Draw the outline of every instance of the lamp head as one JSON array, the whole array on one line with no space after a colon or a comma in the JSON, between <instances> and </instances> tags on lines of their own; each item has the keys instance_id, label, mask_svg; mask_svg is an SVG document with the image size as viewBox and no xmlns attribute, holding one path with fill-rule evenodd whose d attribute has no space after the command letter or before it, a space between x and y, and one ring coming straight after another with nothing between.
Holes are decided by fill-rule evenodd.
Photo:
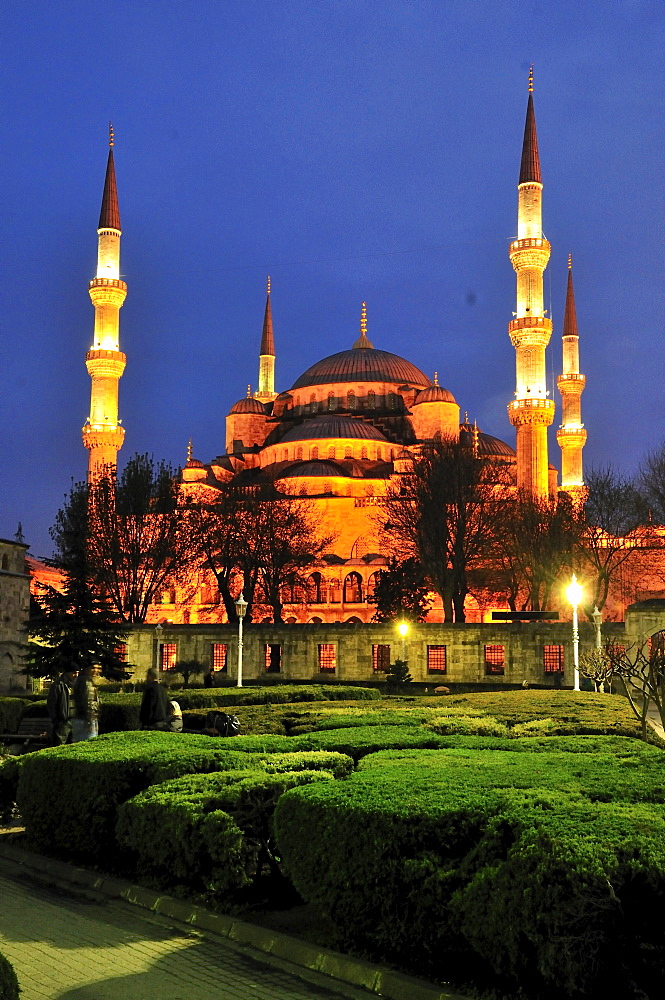
<instances>
[{"instance_id":1,"label":"lamp head","mask_svg":"<svg viewBox=\"0 0 665 1000\"><path fill-rule=\"evenodd\" d=\"M406 621L402 620L398 625L398 632L401 637L405 637L409 631L409 625Z\"/></svg>"},{"instance_id":2,"label":"lamp head","mask_svg":"<svg viewBox=\"0 0 665 1000\"><path fill-rule=\"evenodd\" d=\"M577 581L576 575L573 574L571 582L566 591L566 595L569 602L573 607L578 607L581 601L583 593L583 589Z\"/></svg>"},{"instance_id":3,"label":"lamp head","mask_svg":"<svg viewBox=\"0 0 665 1000\"><path fill-rule=\"evenodd\" d=\"M235 602L235 608L239 619L244 618L249 603L245 601L243 593L241 593L239 597Z\"/></svg>"}]
</instances>

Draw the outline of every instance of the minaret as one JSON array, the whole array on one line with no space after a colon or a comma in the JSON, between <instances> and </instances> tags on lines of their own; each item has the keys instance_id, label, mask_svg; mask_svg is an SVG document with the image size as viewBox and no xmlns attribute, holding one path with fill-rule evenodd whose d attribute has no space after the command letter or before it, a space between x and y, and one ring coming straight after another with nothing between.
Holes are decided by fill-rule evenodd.
<instances>
[{"instance_id":1,"label":"minaret","mask_svg":"<svg viewBox=\"0 0 665 1000\"><path fill-rule=\"evenodd\" d=\"M274 389L275 350L270 298L271 286L270 275L267 279L267 294L260 350L258 390L255 394L256 399L262 401L273 401L277 395Z\"/></svg>"},{"instance_id":2,"label":"minaret","mask_svg":"<svg viewBox=\"0 0 665 1000\"><path fill-rule=\"evenodd\" d=\"M581 419L581 396L585 386L585 376L579 372L579 342L572 274L572 255L568 257L568 280L562 339L563 343L563 361L562 374L557 380L557 385L562 398L562 421L557 433L557 440L561 449L562 461L561 489L572 496L574 500L584 500L586 496L583 477L582 452L586 440L587 434Z\"/></svg>"},{"instance_id":3,"label":"minaret","mask_svg":"<svg viewBox=\"0 0 665 1000\"><path fill-rule=\"evenodd\" d=\"M96 277L90 282L89 292L95 311L94 342L86 357L86 366L91 378L91 396L90 415L82 430L84 446L89 450L88 479L93 482L107 471L115 471L118 451L122 445L125 432L118 419L118 383L126 365L126 356L119 350L119 311L126 297L127 286L119 277L121 227L113 156L114 134L110 125L108 160L98 230L98 260Z\"/></svg>"},{"instance_id":4,"label":"minaret","mask_svg":"<svg viewBox=\"0 0 665 1000\"><path fill-rule=\"evenodd\" d=\"M533 67L529 74L529 92L518 191L518 238L509 245L509 257L516 273L517 297L515 317L509 325L508 332L516 352L516 384L515 399L508 406L509 419L516 428L517 487L534 497L548 497L548 459L547 428L553 422L555 405L547 394L545 351L552 332L551 319L545 316L543 297L543 276L550 254L550 246L542 231L542 185L533 102Z\"/></svg>"}]
</instances>

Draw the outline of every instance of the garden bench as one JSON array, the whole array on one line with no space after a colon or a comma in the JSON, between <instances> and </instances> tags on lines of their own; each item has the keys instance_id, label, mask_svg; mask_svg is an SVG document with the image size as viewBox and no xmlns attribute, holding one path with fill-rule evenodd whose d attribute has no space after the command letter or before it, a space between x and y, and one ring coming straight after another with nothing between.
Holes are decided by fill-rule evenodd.
<instances>
[{"instance_id":1,"label":"garden bench","mask_svg":"<svg viewBox=\"0 0 665 1000\"><path fill-rule=\"evenodd\" d=\"M48 718L28 717L21 720L16 733L0 733L0 743L6 747L11 754L16 755L44 748L51 745L51 727Z\"/></svg>"}]
</instances>

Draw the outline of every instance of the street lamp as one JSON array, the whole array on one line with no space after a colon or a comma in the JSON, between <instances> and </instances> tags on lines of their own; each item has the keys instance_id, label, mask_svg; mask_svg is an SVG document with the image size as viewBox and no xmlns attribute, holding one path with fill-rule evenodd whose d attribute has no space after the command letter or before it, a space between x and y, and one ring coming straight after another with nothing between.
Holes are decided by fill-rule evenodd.
<instances>
[{"instance_id":1,"label":"street lamp","mask_svg":"<svg viewBox=\"0 0 665 1000\"><path fill-rule=\"evenodd\" d=\"M154 664L154 668L158 673L160 669L159 650L160 642L162 638L163 628L160 622L155 627L155 641Z\"/></svg>"},{"instance_id":2,"label":"street lamp","mask_svg":"<svg viewBox=\"0 0 665 1000\"><path fill-rule=\"evenodd\" d=\"M603 617L596 604L591 617L593 622L595 633L595 649L600 652L602 648L601 626ZM604 681L600 681L596 689L603 693L605 692Z\"/></svg>"},{"instance_id":3,"label":"street lamp","mask_svg":"<svg viewBox=\"0 0 665 1000\"><path fill-rule=\"evenodd\" d=\"M401 638L401 658L403 662L406 662L405 644L406 637L409 631L409 624L403 618L398 625L398 632Z\"/></svg>"},{"instance_id":4,"label":"street lamp","mask_svg":"<svg viewBox=\"0 0 665 1000\"><path fill-rule=\"evenodd\" d=\"M566 591L568 600L572 607L573 613L572 625L573 629L573 649L574 671L574 691L580 691L579 672L579 641L578 618L578 609L582 596L583 591L581 586L577 581L576 575L573 573L571 582Z\"/></svg>"},{"instance_id":5,"label":"street lamp","mask_svg":"<svg viewBox=\"0 0 665 1000\"><path fill-rule=\"evenodd\" d=\"M237 679L237 686L242 688L243 647L243 620L249 603L244 600L243 592L235 602L235 607L238 618L238 656Z\"/></svg>"}]
</instances>

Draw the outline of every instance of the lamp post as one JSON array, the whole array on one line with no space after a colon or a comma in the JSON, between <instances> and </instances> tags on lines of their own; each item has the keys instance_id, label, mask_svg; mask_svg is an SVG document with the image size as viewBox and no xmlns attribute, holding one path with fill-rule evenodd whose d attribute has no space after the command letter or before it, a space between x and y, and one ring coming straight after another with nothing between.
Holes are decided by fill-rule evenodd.
<instances>
[{"instance_id":1,"label":"lamp post","mask_svg":"<svg viewBox=\"0 0 665 1000\"><path fill-rule=\"evenodd\" d=\"M572 625L573 631L573 650L574 672L574 691L580 691L579 672L579 640L578 617L578 607L580 603L582 595L582 587L577 581L576 575L573 573L571 582L566 591L568 600L572 607L573 613Z\"/></svg>"},{"instance_id":2,"label":"lamp post","mask_svg":"<svg viewBox=\"0 0 665 1000\"><path fill-rule=\"evenodd\" d=\"M154 663L154 669L159 673L160 669L159 652L159 647L163 631L163 626L159 622L155 627L155 640Z\"/></svg>"},{"instance_id":3,"label":"lamp post","mask_svg":"<svg viewBox=\"0 0 665 1000\"><path fill-rule=\"evenodd\" d=\"M235 603L236 612L238 617L238 655L237 678L237 686L242 688L243 647L243 620L247 609L248 603L244 599L242 592Z\"/></svg>"},{"instance_id":4,"label":"lamp post","mask_svg":"<svg viewBox=\"0 0 665 1000\"><path fill-rule=\"evenodd\" d=\"M403 618L398 625L398 632L401 638L401 658L403 662L406 662L405 642L407 635L409 631L409 624Z\"/></svg>"},{"instance_id":5,"label":"lamp post","mask_svg":"<svg viewBox=\"0 0 665 1000\"><path fill-rule=\"evenodd\" d=\"M602 648L601 626L603 617L596 604L591 617L593 622L595 633L595 649L600 652ZM596 688L602 693L605 691L604 684L602 680Z\"/></svg>"}]
</instances>

